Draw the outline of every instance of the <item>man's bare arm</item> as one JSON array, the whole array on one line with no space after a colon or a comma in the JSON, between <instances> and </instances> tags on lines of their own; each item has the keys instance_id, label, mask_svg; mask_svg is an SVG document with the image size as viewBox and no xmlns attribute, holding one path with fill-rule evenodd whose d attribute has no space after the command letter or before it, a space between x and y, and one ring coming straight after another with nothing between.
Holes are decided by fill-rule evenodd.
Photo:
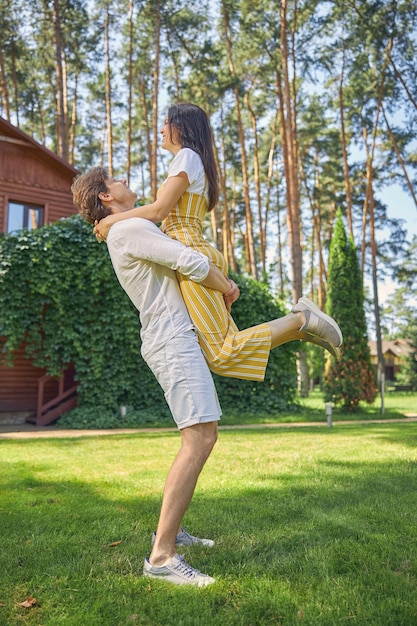
<instances>
[{"instance_id":1,"label":"man's bare arm","mask_svg":"<svg viewBox=\"0 0 417 626\"><path fill-rule=\"evenodd\" d=\"M230 312L231 306L238 298L240 294L238 286L231 280L225 277L221 271L214 264L210 262L210 268L209 273L205 280L201 284L208 288L219 291L223 294L228 311Z\"/></svg>"}]
</instances>

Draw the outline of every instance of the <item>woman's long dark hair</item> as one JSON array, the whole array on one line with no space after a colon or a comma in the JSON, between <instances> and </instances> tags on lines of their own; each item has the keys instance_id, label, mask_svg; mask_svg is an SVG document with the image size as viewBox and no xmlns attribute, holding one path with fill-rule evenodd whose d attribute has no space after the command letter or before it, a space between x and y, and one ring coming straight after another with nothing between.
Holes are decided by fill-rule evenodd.
<instances>
[{"instance_id":1,"label":"woman's long dark hair","mask_svg":"<svg viewBox=\"0 0 417 626\"><path fill-rule=\"evenodd\" d=\"M217 203L219 195L218 178L218 174L214 155L213 140L213 135L208 116L199 106L189 103L180 103L171 106L168 111L168 125L171 133L171 128L175 126L178 136L178 140L182 148L186 147L195 151L201 158L208 183L208 193L209 199L208 210L211 211Z\"/></svg>"}]
</instances>

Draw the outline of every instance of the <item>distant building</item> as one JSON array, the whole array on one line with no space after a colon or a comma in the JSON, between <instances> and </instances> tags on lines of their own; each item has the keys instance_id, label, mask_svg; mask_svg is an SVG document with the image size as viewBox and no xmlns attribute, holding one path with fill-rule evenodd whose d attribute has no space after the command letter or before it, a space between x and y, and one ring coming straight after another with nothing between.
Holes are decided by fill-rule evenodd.
<instances>
[{"instance_id":1,"label":"distant building","mask_svg":"<svg viewBox=\"0 0 417 626\"><path fill-rule=\"evenodd\" d=\"M388 382L395 382L396 376L401 370L405 362L406 357L413 353L413 349L410 344L410 342L405 339L398 339L394 340L386 340L382 341L382 350L384 358L385 370L385 380ZM374 367L377 368L377 346L376 341L368 341L371 354L371 361Z\"/></svg>"},{"instance_id":2,"label":"distant building","mask_svg":"<svg viewBox=\"0 0 417 626\"><path fill-rule=\"evenodd\" d=\"M74 214L76 210L73 204L70 186L77 172L75 168L4 119L0 117L0 233L9 233L25 228L31 230ZM34 367L24 356L24 350L22 345L15 355L15 365L11 368L0 364L0 417L19 420L22 416L41 424L53 421L66 410L75 405L74 385L72 380L73 372L68 371L60 382L48 377L44 378L44 370Z\"/></svg>"}]
</instances>

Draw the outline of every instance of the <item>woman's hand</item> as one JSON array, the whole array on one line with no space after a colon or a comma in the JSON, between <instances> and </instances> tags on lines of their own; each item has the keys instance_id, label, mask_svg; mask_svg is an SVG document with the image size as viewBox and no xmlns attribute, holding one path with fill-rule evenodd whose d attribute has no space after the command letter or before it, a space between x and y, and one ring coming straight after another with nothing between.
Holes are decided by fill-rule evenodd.
<instances>
[{"instance_id":1,"label":"woman's hand","mask_svg":"<svg viewBox=\"0 0 417 626\"><path fill-rule=\"evenodd\" d=\"M109 215L99 221L96 220L93 232L95 235L98 242L106 241L108 234L110 228L114 222L111 215Z\"/></svg>"},{"instance_id":2,"label":"woman's hand","mask_svg":"<svg viewBox=\"0 0 417 626\"><path fill-rule=\"evenodd\" d=\"M103 239L98 229L99 221L95 219L93 232L95 236L98 243L102 243Z\"/></svg>"},{"instance_id":3,"label":"woman's hand","mask_svg":"<svg viewBox=\"0 0 417 626\"><path fill-rule=\"evenodd\" d=\"M232 280L228 278L229 284L230 282L230 287L229 291L224 294L223 295L226 307L229 313L231 312L231 308L233 303L238 299L240 295L240 291L238 285Z\"/></svg>"}]
</instances>

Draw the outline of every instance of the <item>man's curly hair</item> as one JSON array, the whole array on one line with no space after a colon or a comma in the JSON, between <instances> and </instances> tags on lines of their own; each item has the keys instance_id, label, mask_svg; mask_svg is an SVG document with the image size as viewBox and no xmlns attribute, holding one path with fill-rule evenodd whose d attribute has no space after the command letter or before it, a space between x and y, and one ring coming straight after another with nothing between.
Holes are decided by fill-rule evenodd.
<instances>
[{"instance_id":1,"label":"man's curly hair","mask_svg":"<svg viewBox=\"0 0 417 626\"><path fill-rule=\"evenodd\" d=\"M108 190L105 182L109 177L107 170L101 167L93 167L85 173L78 176L74 179L71 189L73 196L73 202L79 212L89 223L94 224L95 220L99 221L111 213L110 209L103 206L99 197L100 192L106 193Z\"/></svg>"}]
</instances>

